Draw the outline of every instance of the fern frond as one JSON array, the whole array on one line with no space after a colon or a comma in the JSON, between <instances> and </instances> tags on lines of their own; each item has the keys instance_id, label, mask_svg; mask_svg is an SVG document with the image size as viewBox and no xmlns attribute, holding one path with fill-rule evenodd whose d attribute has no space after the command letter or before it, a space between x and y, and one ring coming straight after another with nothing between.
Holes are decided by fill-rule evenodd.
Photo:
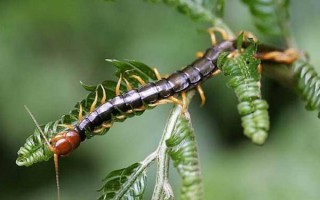
<instances>
[{"instance_id":1,"label":"fern frond","mask_svg":"<svg viewBox=\"0 0 320 200\"><path fill-rule=\"evenodd\" d=\"M267 102L261 98L260 83L261 76L258 70L258 66L261 61L254 57L255 52L256 54L257 46L252 40L251 43L243 52L238 50L236 57L228 57L228 53L224 53L219 57L218 62L218 66L222 71L225 75L229 77L228 86L234 90L239 102L238 106L238 110L242 120L242 125L244 129L244 133L247 137L251 138L254 143L259 144L263 144L267 137L267 133L269 129L269 125L268 106ZM238 41L242 41L242 35L239 35ZM239 46L242 46L241 42L240 42Z\"/></svg>"},{"instance_id":2,"label":"fern frond","mask_svg":"<svg viewBox=\"0 0 320 200\"><path fill-rule=\"evenodd\" d=\"M308 64L310 63L300 60L294 63L294 70L296 81L296 85L298 92L302 98L306 103L306 109L309 110L316 110L320 111L320 77L312 65ZM320 118L320 113L319 111L318 117Z\"/></svg>"},{"instance_id":3,"label":"fern frond","mask_svg":"<svg viewBox=\"0 0 320 200\"><path fill-rule=\"evenodd\" d=\"M98 190L103 194L97 199L102 200L118 200L122 199L131 200L140 200L143 198L143 194L146 186L147 177L146 172L142 167L141 163L136 163L128 167L113 171L107 175L107 177L103 180L105 183L102 188Z\"/></svg>"},{"instance_id":4,"label":"fern frond","mask_svg":"<svg viewBox=\"0 0 320 200\"><path fill-rule=\"evenodd\" d=\"M201 173L198 152L195 137L194 131L191 125L190 119L186 119L185 115L181 115L178 120L172 135L166 142L166 143L169 148L169 153L175 167L182 178L181 196L180 198L184 200L191 199L197 200L203 199L203 189Z\"/></svg>"}]
</instances>

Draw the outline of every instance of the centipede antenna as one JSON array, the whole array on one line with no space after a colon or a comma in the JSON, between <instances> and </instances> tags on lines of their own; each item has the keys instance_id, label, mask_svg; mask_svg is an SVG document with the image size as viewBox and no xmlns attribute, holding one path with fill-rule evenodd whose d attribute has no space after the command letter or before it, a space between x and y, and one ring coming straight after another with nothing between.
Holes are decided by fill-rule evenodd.
<instances>
[{"instance_id":1,"label":"centipede antenna","mask_svg":"<svg viewBox=\"0 0 320 200\"><path fill-rule=\"evenodd\" d=\"M31 117L37 128L41 134L49 148L50 148L50 150L54 152L54 148L52 146L49 142L42 130L40 126L36 120L34 116L25 104L24 106L25 108ZM58 155L56 154L54 154L54 161L56 177L57 190L58 200L60 200L60 188L59 181L58 164Z\"/></svg>"},{"instance_id":2,"label":"centipede antenna","mask_svg":"<svg viewBox=\"0 0 320 200\"><path fill-rule=\"evenodd\" d=\"M50 149L52 152L54 148L52 146L43 132L40 126L36 120L34 116L25 104L24 106L28 113L31 117L37 128L41 134L49 148L50 148Z\"/></svg>"},{"instance_id":3,"label":"centipede antenna","mask_svg":"<svg viewBox=\"0 0 320 200\"><path fill-rule=\"evenodd\" d=\"M59 200L61 199L60 195L60 191L59 176L59 169L58 164L59 156L56 154L54 154L54 162L55 168L56 178L57 194L57 199Z\"/></svg>"}]
</instances>

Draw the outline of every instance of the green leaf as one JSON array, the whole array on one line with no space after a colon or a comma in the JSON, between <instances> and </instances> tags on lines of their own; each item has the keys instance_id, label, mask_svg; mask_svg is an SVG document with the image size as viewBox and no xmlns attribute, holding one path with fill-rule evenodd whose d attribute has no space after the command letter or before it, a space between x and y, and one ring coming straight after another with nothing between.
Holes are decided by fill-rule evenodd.
<instances>
[{"instance_id":1,"label":"green leaf","mask_svg":"<svg viewBox=\"0 0 320 200\"><path fill-rule=\"evenodd\" d=\"M242 125L244 129L244 134L248 137L255 143L260 145L264 143L266 140L269 128L269 124L268 105L266 101L261 98L261 93L260 84L261 75L258 71L258 66L261 61L257 59L253 56L257 50L257 44L250 40L249 46L243 51L238 50L234 56L229 58L226 53L222 54L218 59L218 66L222 71L229 79L227 85L234 90L239 102L237 107L240 115L241 115ZM238 45L242 45L242 39L238 39ZM242 37L241 35L238 37Z\"/></svg>"},{"instance_id":2,"label":"green leaf","mask_svg":"<svg viewBox=\"0 0 320 200\"><path fill-rule=\"evenodd\" d=\"M86 90L91 92L96 90L96 86L88 85L84 83L81 81L80 82L81 86Z\"/></svg>"},{"instance_id":3,"label":"green leaf","mask_svg":"<svg viewBox=\"0 0 320 200\"><path fill-rule=\"evenodd\" d=\"M242 0L242 2L246 4L249 8L252 15L253 15L255 24L258 29L263 33L269 35L273 35L288 37L290 33L289 34L289 29L288 25L289 21L289 13L288 9L290 2L289 0Z\"/></svg>"},{"instance_id":4,"label":"green leaf","mask_svg":"<svg viewBox=\"0 0 320 200\"><path fill-rule=\"evenodd\" d=\"M141 170L142 166L140 163L136 163L128 167L113 171L107 175L107 177L103 180L105 183L101 189L98 190L103 194L97 199L102 200L114 200L127 199L138 200L142 199L143 195L146 185L146 170Z\"/></svg>"},{"instance_id":5,"label":"green leaf","mask_svg":"<svg viewBox=\"0 0 320 200\"><path fill-rule=\"evenodd\" d=\"M176 125L172 135L166 142L167 145L170 149L169 153L174 165L182 179L181 195L181 199L203 199L203 187L199 159L196 141L194 131L191 125L190 119L186 119L185 115L181 115L176 123Z\"/></svg>"},{"instance_id":6,"label":"green leaf","mask_svg":"<svg viewBox=\"0 0 320 200\"><path fill-rule=\"evenodd\" d=\"M36 162L45 161L49 160L52 156L52 152L48 149L39 131L36 129L33 135L29 136L26 140L25 145L20 148L18 152L18 157L15 163L19 166L29 166ZM44 126L40 127L43 128L43 127Z\"/></svg>"},{"instance_id":7,"label":"green leaf","mask_svg":"<svg viewBox=\"0 0 320 200\"><path fill-rule=\"evenodd\" d=\"M296 84L296 88L298 92L298 93L306 103L306 109L309 110L318 110L319 112L318 118L319 117L320 119L320 77L314 68L311 64L301 59L294 63L294 68Z\"/></svg>"},{"instance_id":8,"label":"green leaf","mask_svg":"<svg viewBox=\"0 0 320 200\"><path fill-rule=\"evenodd\" d=\"M90 92L82 101L78 102L70 112L66 115L64 115L59 119L41 126L42 129L45 135L49 140L61 132L67 129L58 125L62 125L60 124L75 125L78 123L79 109L81 104L83 111L83 115L85 116L89 114L90 108L95 98L97 91L98 95L98 101L97 106L99 106L103 95L102 86L106 93L107 99L112 99L115 95L115 89L118 82L107 80L95 86L91 86L80 82L84 89ZM48 160L53 155L46 145L44 140L37 129L35 129L34 133L28 137L24 145L19 149L16 164L20 166L29 166L35 163ZM117 75L123 74L129 83L136 88L141 86L139 82L135 79L130 78L131 75L136 75L146 82L155 81L156 77L153 69L142 63L130 60L124 61L111 60L109 61L118 68ZM94 134L91 132L86 132L86 137L90 138L96 135L104 135L108 130L108 128ZM126 115L126 117L131 117L135 115L139 115L143 113L143 111L139 112L134 112ZM126 92L127 88L123 81L120 88L121 92ZM122 121L126 119L118 119L114 118L113 121ZM146 107L150 109L152 107Z\"/></svg>"}]
</instances>

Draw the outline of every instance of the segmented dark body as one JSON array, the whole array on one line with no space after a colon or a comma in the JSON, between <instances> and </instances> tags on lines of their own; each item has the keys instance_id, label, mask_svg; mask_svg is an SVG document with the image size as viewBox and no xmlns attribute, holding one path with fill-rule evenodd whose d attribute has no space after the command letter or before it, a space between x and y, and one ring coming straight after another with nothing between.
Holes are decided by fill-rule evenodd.
<instances>
[{"instance_id":1,"label":"segmented dark body","mask_svg":"<svg viewBox=\"0 0 320 200\"><path fill-rule=\"evenodd\" d=\"M168 78L164 78L153 83L149 83L137 89L131 90L113 98L97 108L80 122L75 128L83 141L86 138L85 131L92 131L97 127L101 126L103 122L111 121L113 117L134 109L139 108L144 105L152 104L160 100L165 99L175 94L192 89L200 83L208 79L211 75L211 74L217 70L216 63L221 52L233 50L233 42L229 41L224 41L216 47L212 47L206 50L204 55L183 69L172 74Z\"/></svg>"}]
</instances>

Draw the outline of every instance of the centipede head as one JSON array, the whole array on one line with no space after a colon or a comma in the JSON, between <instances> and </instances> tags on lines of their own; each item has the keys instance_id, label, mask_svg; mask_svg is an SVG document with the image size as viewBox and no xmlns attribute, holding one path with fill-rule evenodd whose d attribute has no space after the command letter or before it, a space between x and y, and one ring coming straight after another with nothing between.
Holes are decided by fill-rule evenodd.
<instances>
[{"instance_id":1,"label":"centipede head","mask_svg":"<svg viewBox=\"0 0 320 200\"><path fill-rule=\"evenodd\" d=\"M50 140L50 144L52 145L54 154L56 154L59 156L64 157L70 155L74 149L75 149L80 145L81 139L79 133L74 130L68 130L58 134Z\"/></svg>"},{"instance_id":2,"label":"centipede head","mask_svg":"<svg viewBox=\"0 0 320 200\"><path fill-rule=\"evenodd\" d=\"M58 200L60 200L60 190L59 177L58 160L60 156L66 156L70 154L74 149L78 147L81 141L79 134L76 131L72 130L65 131L58 134L49 141L43 132L40 126L33 115L26 105L25 108L31 117L37 128L41 134L49 148L54 154L54 161L56 177L57 193Z\"/></svg>"}]
</instances>

